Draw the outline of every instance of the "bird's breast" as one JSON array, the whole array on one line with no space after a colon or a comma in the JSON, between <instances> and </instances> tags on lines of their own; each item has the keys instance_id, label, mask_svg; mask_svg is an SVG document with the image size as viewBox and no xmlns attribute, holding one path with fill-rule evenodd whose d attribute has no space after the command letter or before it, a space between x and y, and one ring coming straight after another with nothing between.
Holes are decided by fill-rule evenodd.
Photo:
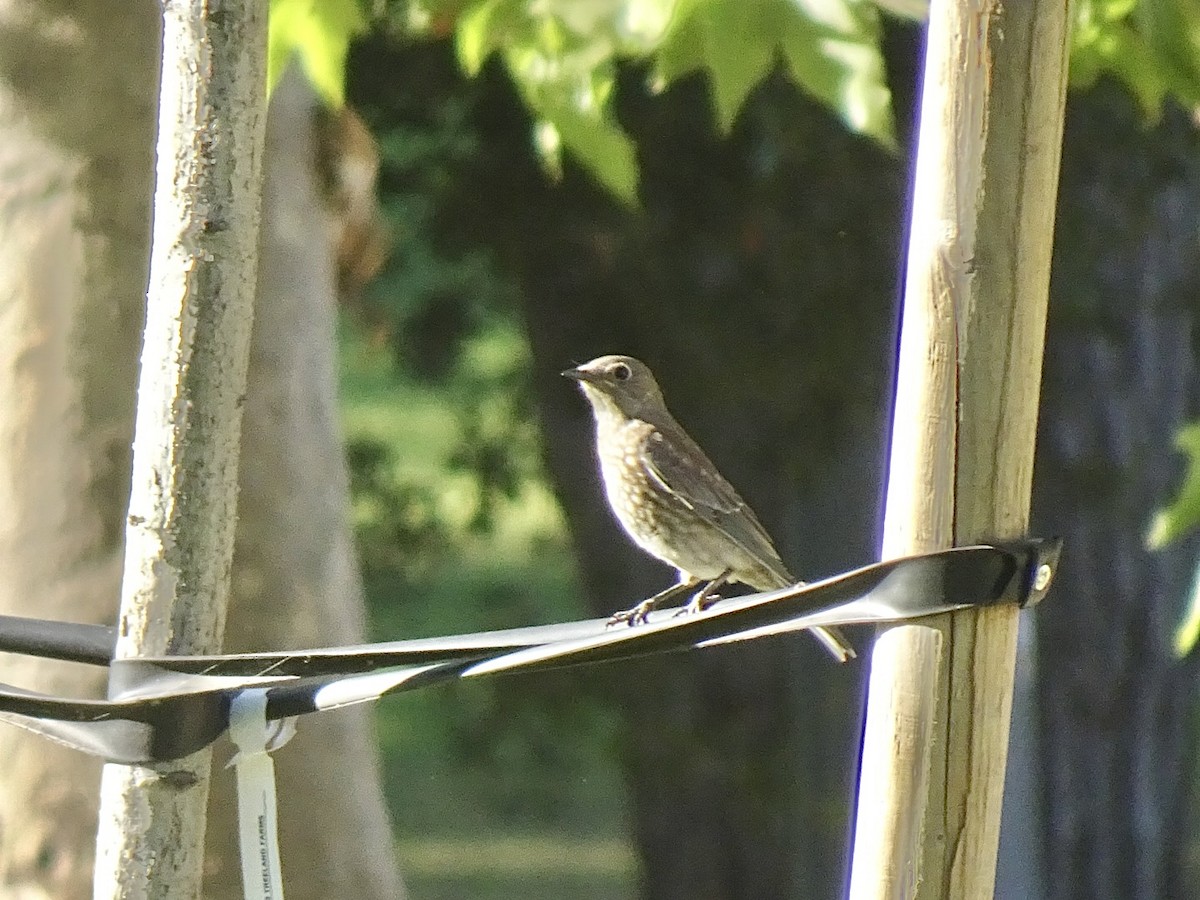
<instances>
[{"instance_id":1,"label":"bird's breast","mask_svg":"<svg viewBox=\"0 0 1200 900\"><path fill-rule=\"evenodd\" d=\"M616 517L629 536L645 551L683 572L702 578L714 578L725 569L726 541L713 533L711 528L700 521L685 503L651 474L646 461L646 444L654 433L654 426L639 419L598 426L598 448L602 478L609 503Z\"/></svg>"},{"instance_id":2,"label":"bird's breast","mask_svg":"<svg viewBox=\"0 0 1200 900\"><path fill-rule=\"evenodd\" d=\"M783 566L769 546L761 556L742 544L713 519L713 512L686 500L656 475L648 460L647 447L656 434L656 427L642 420L597 415L597 445L602 478L610 506L625 531L642 549L688 576L709 580L727 572L732 579L763 590L790 584Z\"/></svg>"},{"instance_id":3,"label":"bird's breast","mask_svg":"<svg viewBox=\"0 0 1200 900\"><path fill-rule=\"evenodd\" d=\"M610 505L622 524L636 539L641 532L653 525L654 519L648 474L644 464L644 445L654 428L641 420L628 420L623 423L612 423L606 428L602 423L599 428L598 452L603 481Z\"/></svg>"}]
</instances>

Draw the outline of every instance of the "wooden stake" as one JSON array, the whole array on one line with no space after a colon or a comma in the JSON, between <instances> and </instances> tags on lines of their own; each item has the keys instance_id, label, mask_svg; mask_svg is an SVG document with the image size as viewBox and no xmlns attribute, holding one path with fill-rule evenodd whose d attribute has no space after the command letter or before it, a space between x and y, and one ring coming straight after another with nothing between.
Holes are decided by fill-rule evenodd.
<instances>
[{"instance_id":1,"label":"wooden stake","mask_svg":"<svg viewBox=\"0 0 1200 900\"><path fill-rule=\"evenodd\" d=\"M996 0L933 0L931 6L883 545L885 559L984 539L1020 536L1027 524L1066 81L1068 3L1062 0L1002 4ZM912 897L992 900L1015 657L1016 610L1010 607L957 614L932 622L946 638L940 663L921 629L895 629L881 638L873 655L850 894L856 900ZM927 739L927 716L934 706L937 718Z\"/></svg>"}]
</instances>

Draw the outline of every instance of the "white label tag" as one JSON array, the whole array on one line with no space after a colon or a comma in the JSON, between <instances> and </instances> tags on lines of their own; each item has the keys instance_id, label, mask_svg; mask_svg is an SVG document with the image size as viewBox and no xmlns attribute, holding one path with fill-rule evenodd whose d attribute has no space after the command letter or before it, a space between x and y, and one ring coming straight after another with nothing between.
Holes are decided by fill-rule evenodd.
<instances>
[{"instance_id":1,"label":"white label tag","mask_svg":"<svg viewBox=\"0 0 1200 900\"><path fill-rule=\"evenodd\" d=\"M277 809L274 764L268 751L283 745L294 730L294 725L266 722L267 693L262 688L242 690L231 702L229 734L238 751L230 763L236 769L241 860L245 900L284 900L277 828Z\"/></svg>"}]
</instances>

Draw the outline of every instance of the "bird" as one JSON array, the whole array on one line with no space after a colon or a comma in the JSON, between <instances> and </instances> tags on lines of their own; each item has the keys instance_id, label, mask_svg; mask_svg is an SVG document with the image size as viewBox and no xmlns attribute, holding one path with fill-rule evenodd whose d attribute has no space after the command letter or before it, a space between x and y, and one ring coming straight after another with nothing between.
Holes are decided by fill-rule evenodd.
<instances>
[{"instance_id":1,"label":"bird","mask_svg":"<svg viewBox=\"0 0 1200 900\"><path fill-rule=\"evenodd\" d=\"M560 374L577 382L593 412L601 476L608 502L622 528L641 549L678 570L678 583L630 608L612 615L610 625L625 622L632 626L645 622L653 609L669 600L697 591L682 613L703 610L726 582L739 582L761 591L802 584L791 575L758 517L669 412L662 393L649 367L628 355L605 355L564 371ZM847 640L836 628L815 628L810 631L841 662L857 655Z\"/></svg>"}]
</instances>

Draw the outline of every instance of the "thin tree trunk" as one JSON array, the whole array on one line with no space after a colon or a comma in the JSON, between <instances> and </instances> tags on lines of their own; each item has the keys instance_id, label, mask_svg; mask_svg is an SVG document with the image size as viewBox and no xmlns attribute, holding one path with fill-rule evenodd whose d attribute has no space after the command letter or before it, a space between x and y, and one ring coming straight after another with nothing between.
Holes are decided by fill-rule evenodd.
<instances>
[{"instance_id":1,"label":"thin tree trunk","mask_svg":"<svg viewBox=\"0 0 1200 900\"><path fill-rule=\"evenodd\" d=\"M219 8L194 0L163 5L163 40L153 235L145 333L141 355L132 478L116 657L220 652L223 640L236 519L237 467L257 265L266 77L266 7L260 0L222 3ZM95 897L162 898L200 896L211 750L155 766L104 766L97 845Z\"/></svg>"}]
</instances>

